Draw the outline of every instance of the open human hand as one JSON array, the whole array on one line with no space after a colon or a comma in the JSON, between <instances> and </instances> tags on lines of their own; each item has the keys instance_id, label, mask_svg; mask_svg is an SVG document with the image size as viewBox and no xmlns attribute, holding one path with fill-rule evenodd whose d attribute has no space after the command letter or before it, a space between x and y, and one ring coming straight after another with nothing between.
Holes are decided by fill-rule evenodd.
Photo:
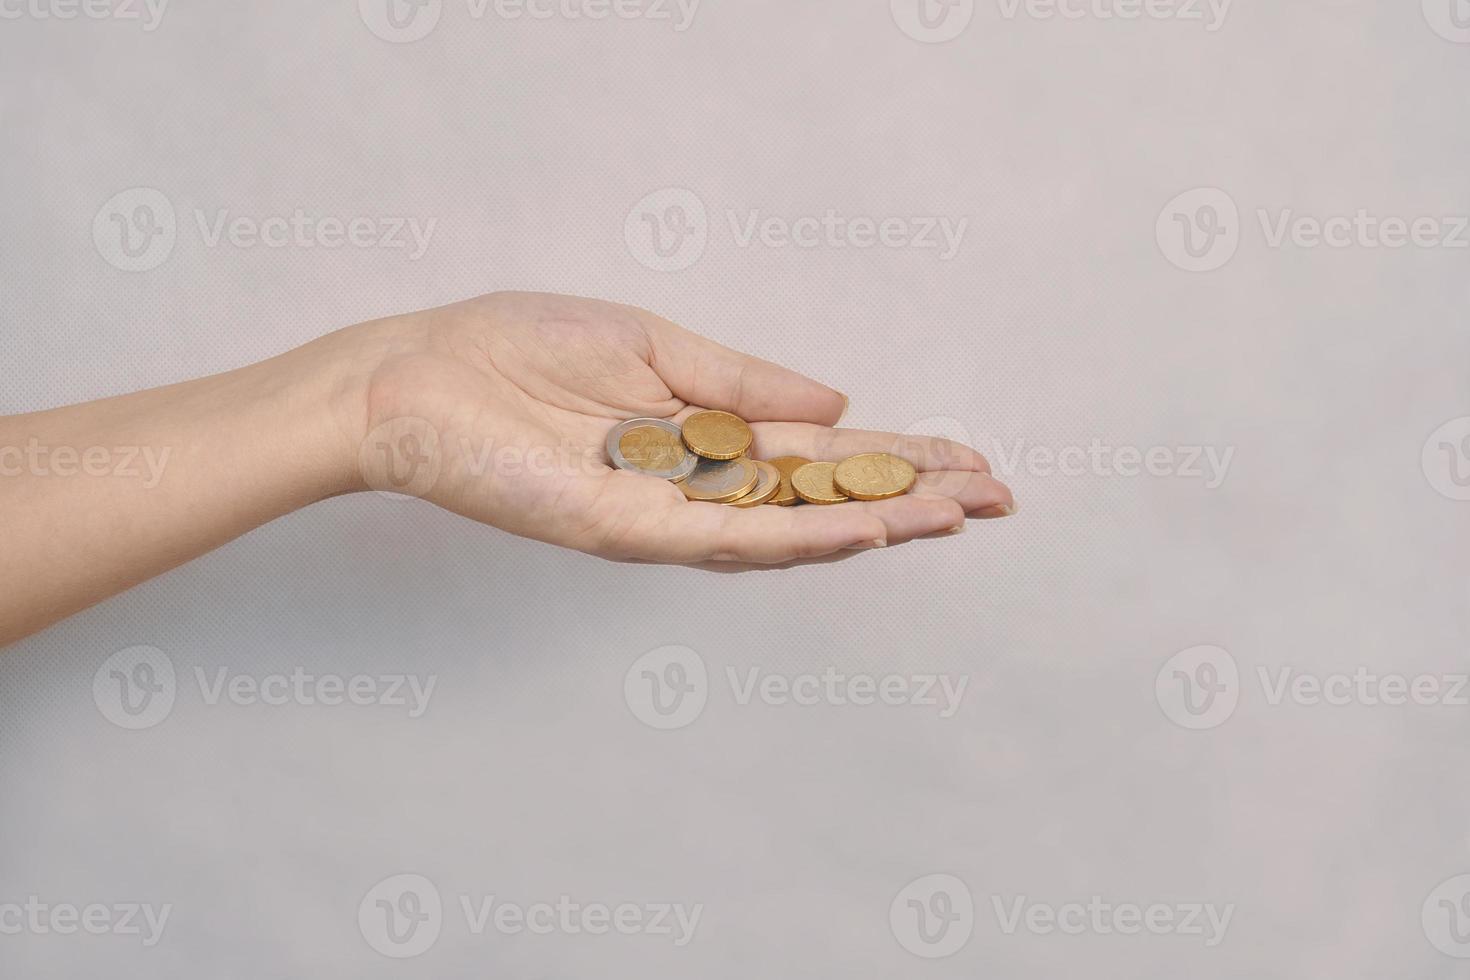
<instances>
[{"instance_id":1,"label":"open human hand","mask_svg":"<svg viewBox=\"0 0 1470 980\"><path fill-rule=\"evenodd\" d=\"M949 440L834 428L847 405L843 394L779 366L726 348L643 310L594 300L543 294L495 293L454 305L362 325L363 341L379 350L365 378L366 419L361 457L364 486L413 493L454 512L514 533L615 560L743 566L810 560L964 529L967 517L1002 517L1014 512L1013 496L978 452ZM889 452L911 461L920 473L911 494L887 500L819 506L737 508L687 500L677 485L610 467L602 451L610 428L629 418L656 417L679 421L701 409L724 409L748 421L754 433L753 459L790 455L833 462L861 452Z\"/></svg>"},{"instance_id":2,"label":"open human hand","mask_svg":"<svg viewBox=\"0 0 1470 980\"><path fill-rule=\"evenodd\" d=\"M178 384L0 419L0 527L11 560L0 564L0 646L213 549L267 522L329 497L371 489L406 492L506 531L616 560L691 564L730 570L827 560L964 528L967 517L1005 517L1015 509L1012 496L976 451L946 440L833 428L847 403L839 392L773 364L734 352L640 309L549 294L496 293L450 306L358 324L259 363ZM613 468L603 454L607 435L617 423L636 417L683 418L702 409L725 409L752 423L755 457L797 456L827 462L874 450L903 456L920 472L910 494L882 501L744 509L687 500L677 485ZM152 462L144 475L127 462L140 456Z\"/></svg>"}]
</instances>

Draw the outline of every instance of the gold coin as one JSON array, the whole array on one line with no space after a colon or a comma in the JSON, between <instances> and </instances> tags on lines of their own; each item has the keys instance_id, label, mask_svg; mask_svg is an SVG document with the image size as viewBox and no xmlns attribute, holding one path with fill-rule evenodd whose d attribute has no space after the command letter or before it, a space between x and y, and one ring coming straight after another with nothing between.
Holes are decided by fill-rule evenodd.
<instances>
[{"instance_id":1,"label":"gold coin","mask_svg":"<svg viewBox=\"0 0 1470 980\"><path fill-rule=\"evenodd\" d=\"M775 495L781 486L782 478L779 470L768 462L752 461L759 472L758 481L755 487L745 495L729 503L729 506L744 508L752 507L765 503Z\"/></svg>"},{"instance_id":2,"label":"gold coin","mask_svg":"<svg viewBox=\"0 0 1470 980\"><path fill-rule=\"evenodd\" d=\"M705 458L717 460L730 460L741 456L750 448L754 434L744 421L729 413L717 411L703 411L690 416L684 421L682 431L684 440L691 451Z\"/></svg>"},{"instance_id":3,"label":"gold coin","mask_svg":"<svg viewBox=\"0 0 1470 980\"><path fill-rule=\"evenodd\" d=\"M850 457L837 464L833 477L835 487L849 497L860 500L880 500L903 495L912 487L916 479L916 468L906 460L888 453L865 453Z\"/></svg>"},{"instance_id":4,"label":"gold coin","mask_svg":"<svg viewBox=\"0 0 1470 980\"><path fill-rule=\"evenodd\" d=\"M801 499L811 504L836 504L850 499L834 486L833 475L836 465L829 462L813 462L802 466L793 473L791 478L794 490Z\"/></svg>"},{"instance_id":5,"label":"gold coin","mask_svg":"<svg viewBox=\"0 0 1470 980\"><path fill-rule=\"evenodd\" d=\"M791 477L795 470L811 462L805 458L793 456L785 456L769 460L770 465L774 466L780 474L781 480L780 486L776 493L768 502L775 505L788 506L798 504L800 500L791 483Z\"/></svg>"},{"instance_id":6,"label":"gold coin","mask_svg":"<svg viewBox=\"0 0 1470 980\"><path fill-rule=\"evenodd\" d=\"M701 460L690 475L680 486L688 500L721 503L737 500L755 487L759 478L759 472L753 460L742 457L727 461Z\"/></svg>"},{"instance_id":7,"label":"gold coin","mask_svg":"<svg viewBox=\"0 0 1470 980\"><path fill-rule=\"evenodd\" d=\"M651 426L643 426L625 432L619 442L620 451L627 461L642 470L664 471L674 469L684 460L687 450L677 435Z\"/></svg>"}]
</instances>

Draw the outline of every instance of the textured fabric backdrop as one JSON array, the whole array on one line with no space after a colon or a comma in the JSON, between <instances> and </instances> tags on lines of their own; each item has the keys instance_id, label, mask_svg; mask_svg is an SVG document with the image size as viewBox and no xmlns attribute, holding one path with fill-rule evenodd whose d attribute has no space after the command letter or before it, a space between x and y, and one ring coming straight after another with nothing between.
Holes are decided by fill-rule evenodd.
<instances>
[{"instance_id":1,"label":"textured fabric backdrop","mask_svg":"<svg viewBox=\"0 0 1470 980\"><path fill-rule=\"evenodd\" d=\"M30 411L217 372L275 354L344 324L515 287L633 302L846 391L852 426L959 436L981 448L1017 490L1018 517L836 564L740 575L616 565L512 538L415 502L366 493L299 512L0 654L0 975L18 977L1318 977L1458 977L1470 941L1470 784L1465 779L1470 623L1470 232L1470 9L1463 0L1149 0L704 0L262 0L258 1L0 0L0 411ZM363 703L325 703L354 683Z\"/></svg>"}]
</instances>

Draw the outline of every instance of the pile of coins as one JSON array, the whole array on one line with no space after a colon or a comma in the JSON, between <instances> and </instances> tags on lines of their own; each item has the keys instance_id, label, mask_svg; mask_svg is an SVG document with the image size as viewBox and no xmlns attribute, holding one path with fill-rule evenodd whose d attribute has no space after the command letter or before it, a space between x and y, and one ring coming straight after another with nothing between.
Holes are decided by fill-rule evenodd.
<instances>
[{"instance_id":1,"label":"pile of coins","mask_svg":"<svg viewBox=\"0 0 1470 980\"><path fill-rule=\"evenodd\" d=\"M802 503L829 505L854 500L881 500L906 494L916 481L915 467L904 459L887 453L861 453L837 463L817 462L789 455L769 460L755 460L748 457L754 435L746 422L731 413L704 410L688 417L681 426L667 420L646 418L630 420L614 427L607 438L607 453L614 467L675 482L689 500L711 502L744 508L767 504L790 506Z\"/></svg>"}]
</instances>

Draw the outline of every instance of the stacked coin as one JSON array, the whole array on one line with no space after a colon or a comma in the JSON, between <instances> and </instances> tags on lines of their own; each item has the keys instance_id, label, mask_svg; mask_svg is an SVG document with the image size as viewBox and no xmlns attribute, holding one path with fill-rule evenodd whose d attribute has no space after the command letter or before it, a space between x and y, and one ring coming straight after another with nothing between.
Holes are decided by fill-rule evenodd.
<instances>
[{"instance_id":1,"label":"stacked coin","mask_svg":"<svg viewBox=\"0 0 1470 980\"><path fill-rule=\"evenodd\" d=\"M613 427L607 439L607 454L617 468L668 480L679 485L689 500L726 504L742 508L762 505L835 504L850 500L881 500L906 494L916 481L916 469L908 461L888 453L864 453L836 462L815 462L801 457L785 456L767 461L753 460L747 454L753 443L753 432L744 420L722 411L702 411L689 416L681 426L663 419L634 419Z\"/></svg>"}]
</instances>

